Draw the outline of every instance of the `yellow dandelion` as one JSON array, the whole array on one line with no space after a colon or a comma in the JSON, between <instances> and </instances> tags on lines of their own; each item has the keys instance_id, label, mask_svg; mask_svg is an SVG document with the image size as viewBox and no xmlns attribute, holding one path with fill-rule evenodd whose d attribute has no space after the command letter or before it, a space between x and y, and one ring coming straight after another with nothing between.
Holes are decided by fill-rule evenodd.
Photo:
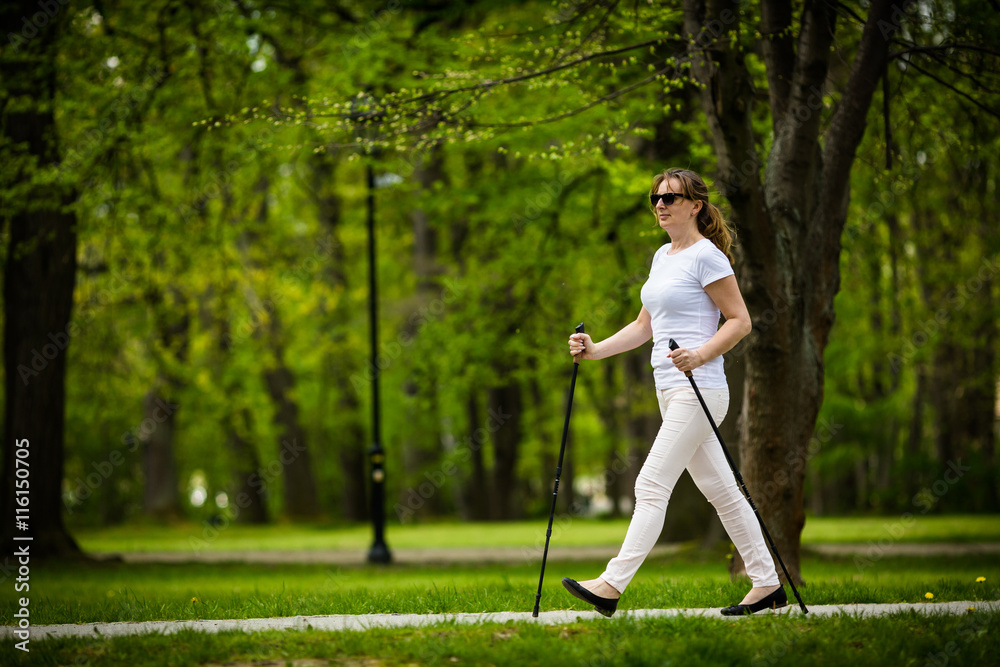
<instances>
[{"instance_id":1,"label":"yellow dandelion","mask_svg":"<svg viewBox=\"0 0 1000 667\"><path fill-rule=\"evenodd\" d=\"M976 582L979 583L985 582L986 580L987 579L983 576L980 576L976 578Z\"/></svg>"},{"instance_id":2,"label":"yellow dandelion","mask_svg":"<svg viewBox=\"0 0 1000 667\"><path fill-rule=\"evenodd\" d=\"M196 603L198 602L198 598L196 597L192 597L191 599L191 603Z\"/></svg>"},{"instance_id":3,"label":"yellow dandelion","mask_svg":"<svg viewBox=\"0 0 1000 667\"><path fill-rule=\"evenodd\" d=\"M972 612L976 611L974 610L976 609L972 606L971 606L967 608L967 611Z\"/></svg>"},{"instance_id":4,"label":"yellow dandelion","mask_svg":"<svg viewBox=\"0 0 1000 667\"><path fill-rule=\"evenodd\" d=\"M927 592L924 597L929 600L934 598L934 597L933 593L929 592Z\"/></svg>"}]
</instances>

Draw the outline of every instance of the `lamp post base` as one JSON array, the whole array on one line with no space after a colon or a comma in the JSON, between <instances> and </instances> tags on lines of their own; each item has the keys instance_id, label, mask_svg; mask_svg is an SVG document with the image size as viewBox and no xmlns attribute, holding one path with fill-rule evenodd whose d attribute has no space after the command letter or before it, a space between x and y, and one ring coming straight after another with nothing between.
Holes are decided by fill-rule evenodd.
<instances>
[{"instance_id":1,"label":"lamp post base","mask_svg":"<svg viewBox=\"0 0 1000 667\"><path fill-rule=\"evenodd\" d=\"M392 556L387 546L382 542L376 542L371 547L366 560L370 563L381 564L387 564L392 562Z\"/></svg>"}]
</instances>

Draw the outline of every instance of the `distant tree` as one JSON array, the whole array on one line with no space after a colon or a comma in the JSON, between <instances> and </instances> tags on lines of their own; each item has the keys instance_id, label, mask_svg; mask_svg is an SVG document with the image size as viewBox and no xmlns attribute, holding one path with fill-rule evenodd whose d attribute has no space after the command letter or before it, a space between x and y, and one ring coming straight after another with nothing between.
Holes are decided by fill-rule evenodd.
<instances>
[{"instance_id":1,"label":"distant tree","mask_svg":"<svg viewBox=\"0 0 1000 667\"><path fill-rule=\"evenodd\" d=\"M63 525L62 494L66 400L65 381L68 349L80 328L71 318L76 273L77 217L70 207L77 197L75 184L60 172L60 133L55 121L58 37L67 20L68 9L51 16L40 13L38 3L24 0L0 6L0 32L9 43L4 45L0 59L0 71L3 180L3 222L9 235L4 271L4 336L5 404L2 483L0 487L5 555L14 553L14 544L30 547L31 558L69 557L79 553L79 547ZM15 506L31 510L23 516L28 531L15 526ZM16 495L15 480L28 479L28 496ZM15 452L23 446L29 454L20 467L15 465ZM32 542L11 542L14 535L33 537ZM14 501L26 497L29 504ZM17 472L27 470L27 479Z\"/></svg>"}]
</instances>

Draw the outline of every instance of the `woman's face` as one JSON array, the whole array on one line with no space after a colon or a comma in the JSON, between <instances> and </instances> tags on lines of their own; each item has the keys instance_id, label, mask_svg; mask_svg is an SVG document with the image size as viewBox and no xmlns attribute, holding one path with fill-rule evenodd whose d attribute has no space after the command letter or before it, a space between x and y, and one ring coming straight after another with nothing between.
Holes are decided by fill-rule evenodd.
<instances>
[{"instance_id":1,"label":"woman's face","mask_svg":"<svg viewBox=\"0 0 1000 667\"><path fill-rule=\"evenodd\" d=\"M657 202L655 210L659 224L665 230L670 226L686 223L696 224L696 215L701 206L701 202L678 196L671 205L667 206L662 199ZM675 193L679 195L683 195L683 186L679 180L671 177L662 181L655 194Z\"/></svg>"}]
</instances>

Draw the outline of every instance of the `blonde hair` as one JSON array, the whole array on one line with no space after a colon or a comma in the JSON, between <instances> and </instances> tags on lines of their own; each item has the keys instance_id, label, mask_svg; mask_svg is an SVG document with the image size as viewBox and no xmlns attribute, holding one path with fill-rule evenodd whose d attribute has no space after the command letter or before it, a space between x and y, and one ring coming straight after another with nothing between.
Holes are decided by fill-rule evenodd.
<instances>
[{"instance_id":1,"label":"blonde hair","mask_svg":"<svg viewBox=\"0 0 1000 667\"><path fill-rule=\"evenodd\" d=\"M675 179L681 183L681 194L693 201L702 201L703 205L698 212L696 220L699 232L714 243L727 257L732 265L735 261L731 251L733 242L734 232L717 207L710 203L708 189L702 178L694 171L682 169L668 169L654 177L650 194L655 194L663 182L669 179Z\"/></svg>"}]
</instances>

